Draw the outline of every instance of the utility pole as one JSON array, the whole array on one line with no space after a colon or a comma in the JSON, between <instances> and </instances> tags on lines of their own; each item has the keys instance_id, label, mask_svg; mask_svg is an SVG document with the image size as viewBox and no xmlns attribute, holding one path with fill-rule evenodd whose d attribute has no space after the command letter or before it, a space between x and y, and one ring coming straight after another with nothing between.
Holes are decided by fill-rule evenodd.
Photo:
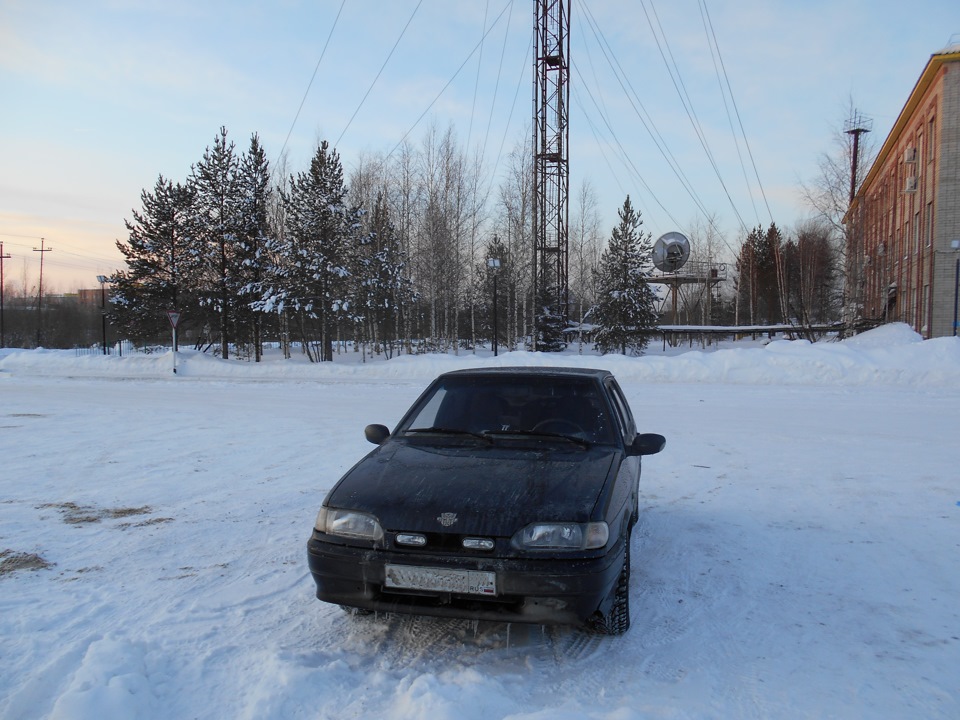
<instances>
[{"instance_id":1,"label":"utility pole","mask_svg":"<svg viewBox=\"0 0 960 720\"><path fill-rule=\"evenodd\" d=\"M41 253L40 258L40 273L38 299L38 318L37 341L37 347L42 346L42 297L43 263L45 253L52 251L54 248L44 248L44 238L41 238L41 249L33 248L33 251Z\"/></svg>"},{"instance_id":2,"label":"utility pole","mask_svg":"<svg viewBox=\"0 0 960 720\"><path fill-rule=\"evenodd\" d=\"M0 241L0 348L5 348L4 319L4 284L3 263L4 259L10 259L12 255L4 254L2 241Z\"/></svg>"}]
</instances>

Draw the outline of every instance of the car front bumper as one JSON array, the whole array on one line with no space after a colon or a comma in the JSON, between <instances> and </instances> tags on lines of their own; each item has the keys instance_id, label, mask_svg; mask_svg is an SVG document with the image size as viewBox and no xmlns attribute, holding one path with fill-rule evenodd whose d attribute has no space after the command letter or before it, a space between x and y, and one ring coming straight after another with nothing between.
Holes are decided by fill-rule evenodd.
<instances>
[{"instance_id":1,"label":"car front bumper","mask_svg":"<svg viewBox=\"0 0 960 720\"><path fill-rule=\"evenodd\" d=\"M624 548L622 539L604 556L589 558L499 558L480 556L451 556L413 551L361 548L327 542L316 534L308 542L309 566L317 588L316 595L322 601L372 611L541 624L579 625L585 623L599 610L605 611L622 567ZM484 596L443 592L399 590L384 587L386 564L448 569L496 572L496 596Z\"/></svg>"}]
</instances>

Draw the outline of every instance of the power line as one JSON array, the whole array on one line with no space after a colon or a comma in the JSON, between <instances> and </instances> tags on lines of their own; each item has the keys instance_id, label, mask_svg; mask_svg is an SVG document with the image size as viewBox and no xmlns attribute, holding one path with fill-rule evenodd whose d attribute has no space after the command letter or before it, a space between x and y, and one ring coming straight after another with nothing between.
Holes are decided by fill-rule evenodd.
<instances>
[{"instance_id":1,"label":"power line","mask_svg":"<svg viewBox=\"0 0 960 720\"><path fill-rule=\"evenodd\" d=\"M481 46L487 36L497 25L510 4L508 3L498 15L493 22L457 69L452 76L411 126L387 155L384 159L389 159L404 142L407 138L458 76L469 61Z\"/></svg>"},{"instance_id":2,"label":"power line","mask_svg":"<svg viewBox=\"0 0 960 720\"><path fill-rule=\"evenodd\" d=\"M15 237L27 239L43 239L39 236L25 235L18 234L4 233L0 233L0 236L9 237Z\"/></svg>"},{"instance_id":3,"label":"power line","mask_svg":"<svg viewBox=\"0 0 960 720\"><path fill-rule=\"evenodd\" d=\"M327 38L310 80L305 91L302 99L280 151L278 155L278 160L282 157L303 107L328 47L334 31L337 25L346 1L342 0L341 4L333 24Z\"/></svg>"},{"instance_id":4,"label":"power line","mask_svg":"<svg viewBox=\"0 0 960 720\"><path fill-rule=\"evenodd\" d=\"M119 258L110 258L89 253L80 254L60 247L57 253L69 255L93 262L104 264L116 264ZM29 239L45 239L38 236L31 236L0 233L0 236L13 237L17 237ZM10 246L25 249L31 249L31 245L20 243L6 243ZM56 261L50 261L59 266L80 267L82 266ZM67 242L60 238L59 243ZM51 239L55 241L59 241L56 237Z\"/></svg>"},{"instance_id":5,"label":"power line","mask_svg":"<svg viewBox=\"0 0 960 720\"><path fill-rule=\"evenodd\" d=\"M731 254L736 255L696 192L657 126L651 115L644 105L600 27L590 10L584 3L580 2L580 6L588 20L588 24L599 47L621 89L650 138L688 195L703 215L707 223L716 233ZM622 148L610 123L597 104L589 85L585 84L590 96L625 157ZM655 194L651 193L656 201L676 226L681 226L659 201ZM586 56L590 57L588 44ZM636 176L642 181L635 167Z\"/></svg>"},{"instance_id":6,"label":"power line","mask_svg":"<svg viewBox=\"0 0 960 720\"><path fill-rule=\"evenodd\" d=\"M395 51L422 4L423 0L420 0L407 21L392 48L360 102L348 121L346 126L341 133L334 144L334 148L339 146L340 141L351 125L356 116L362 107L379 78L392 57Z\"/></svg>"},{"instance_id":7,"label":"power line","mask_svg":"<svg viewBox=\"0 0 960 720\"><path fill-rule=\"evenodd\" d=\"M591 117L583 107L584 118L591 130L593 136L597 143L598 148L610 173L621 192L625 197L627 193L611 163L603 144L610 144L605 141L601 141L597 128ZM575 85L572 88L573 95L578 98L579 94Z\"/></svg>"},{"instance_id":8,"label":"power line","mask_svg":"<svg viewBox=\"0 0 960 720\"><path fill-rule=\"evenodd\" d=\"M475 114L480 75L483 59L483 40L481 37L481 43L480 52L478 58L477 71L475 79L473 97L471 109L470 121L468 126L467 145L467 149L469 150ZM485 4L485 8L483 24L483 29L485 32L489 8L489 0ZM487 34L484 32L483 37Z\"/></svg>"},{"instance_id":9,"label":"power line","mask_svg":"<svg viewBox=\"0 0 960 720\"><path fill-rule=\"evenodd\" d=\"M485 156L487 143L489 138L490 130L499 90L499 86L501 78L512 16L512 12L514 4L513 0L511 0L509 7L509 12L505 26L504 37L493 96L490 106L490 112L488 116L488 120L483 143L481 147L481 157ZM495 163L494 168L497 168Z\"/></svg>"},{"instance_id":10,"label":"power line","mask_svg":"<svg viewBox=\"0 0 960 720\"><path fill-rule=\"evenodd\" d=\"M499 165L500 160L516 107L520 89L523 83L526 71L528 61L532 49L533 39L532 34L530 40L526 45L526 49L523 61L520 66L521 70L517 83L513 100L510 106L510 111L504 130L493 166L494 170L494 174L491 174L486 190L484 192L482 205L485 206L492 191L495 172ZM525 136L529 135L529 128L522 133ZM510 5L512 17L512 10L513 2L511 1ZM480 155L485 155L485 143L484 150ZM508 18L508 29L509 27L509 16ZM506 46L506 37L504 44Z\"/></svg>"},{"instance_id":11,"label":"power line","mask_svg":"<svg viewBox=\"0 0 960 720\"><path fill-rule=\"evenodd\" d=\"M694 108L687 92L664 31L656 14L655 8L650 0L660 33L663 37L663 45L662 45L648 13L645 1L641 0L641 5L665 65L690 122L731 206L744 232L749 232L726 186L699 122ZM663 48L664 44L670 57L669 62Z\"/></svg>"},{"instance_id":12,"label":"power line","mask_svg":"<svg viewBox=\"0 0 960 720\"><path fill-rule=\"evenodd\" d=\"M584 84L589 97L597 108L601 118L609 131L621 154L628 169L632 169L634 176L647 191L656 203L675 224L680 225L659 199L656 194L644 179L627 153L610 124L609 120L605 117L596 102L588 85ZM574 70L582 77L575 63L573 63Z\"/></svg>"},{"instance_id":13,"label":"power line","mask_svg":"<svg viewBox=\"0 0 960 720\"><path fill-rule=\"evenodd\" d=\"M708 214L699 197L677 161L649 112L643 104L603 33L587 7L581 3L588 19L588 23L600 48L624 94L647 133L660 153L696 206L704 215ZM609 128L610 125L605 116L597 106ZM589 46L586 46L589 58Z\"/></svg>"},{"instance_id":14,"label":"power line","mask_svg":"<svg viewBox=\"0 0 960 720\"><path fill-rule=\"evenodd\" d=\"M698 0L698 4L708 44L723 105L744 179L748 197L751 203L758 228L761 224L757 208L750 185L739 141L734 127L724 86L720 76L717 58L719 48L715 48L708 28L703 6Z\"/></svg>"},{"instance_id":15,"label":"power line","mask_svg":"<svg viewBox=\"0 0 960 720\"><path fill-rule=\"evenodd\" d=\"M521 66L521 72L518 79L513 100L501 140L494 165L494 169L499 166L499 161L502 156L503 150L512 120L519 96L519 92L522 85L533 44L532 30L529 43L528 41L524 58Z\"/></svg>"},{"instance_id":16,"label":"power line","mask_svg":"<svg viewBox=\"0 0 960 720\"><path fill-rule=\"evenodd\" d=\"M728 249L733 252L726 240L689 181L649 113L644 106L613 50L589 9L581 3L591 29L600 48L624 94L644 128L688 195L703 215L706 221L723 240ZM621 150L621 155L627 157L609 121L600 109L589 89L589 85L585 85L601 116ZM662 204L656 196L650 191L653 198L664 211L677 228L681 225ZM634 166L637 178L642 182L642 178ZM589 58L589 48L587 52Z\"/></svg>"},{"instance_id":17,"label":"power line","mask_svg":"<svg viewBox=\"0 0 960 720\"><path fill-rule=\"evenodd\" d=\"M740 129L754 172L761 194L772 224L773 220L772 213L766 196L764 188L759 176L753 154L747 137L744 129L743 124L722 57L707 6L706 0L702 0L703 6L703 11L710 30L710 34L713 39L713 45L716 49L717 55L738 122Z\"/></svg>"}]
</instances>

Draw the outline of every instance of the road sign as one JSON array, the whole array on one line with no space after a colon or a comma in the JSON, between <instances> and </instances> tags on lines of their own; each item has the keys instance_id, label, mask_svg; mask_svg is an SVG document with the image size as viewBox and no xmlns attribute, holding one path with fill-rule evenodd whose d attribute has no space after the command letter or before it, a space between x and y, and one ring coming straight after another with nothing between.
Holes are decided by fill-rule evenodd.
<instances>
[{"instance_id":1,"label":"road sign","mask_svg":"<svg viewBox=\"0 0 960 720\"><path fill-rule=\"evenodd\" d=\"M176 329L180 317L180 313L175 311L168 311L167 314L172 327Z\"/></svg>"}]
</instances>

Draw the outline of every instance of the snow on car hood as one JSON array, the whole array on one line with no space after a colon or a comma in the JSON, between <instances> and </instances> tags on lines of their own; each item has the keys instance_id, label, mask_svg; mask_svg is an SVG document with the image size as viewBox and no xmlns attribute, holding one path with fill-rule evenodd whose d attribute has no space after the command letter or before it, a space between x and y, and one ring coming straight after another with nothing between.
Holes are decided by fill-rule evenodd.
<instances>
[{"instance_id":1,"label":"snow on car hood","mask_svg":"<svg viewBox=\"0 0 960 720\"><path fill-rule=\"evenodd\" d=\"M439 447L418 442L389 441L357 464L331 492L327 500L329 506L368 512L376 516L386 531L444 532L508 537L530 522L550 520L583 522L589 520L609 478L615 471L614 462L621 454L610 446L594 446L589 449L550 445L538 449L512 447L508 445ZM448 528L440 522L441 515L456 514L457 521Z\"/></svg>"}]
</instances>

